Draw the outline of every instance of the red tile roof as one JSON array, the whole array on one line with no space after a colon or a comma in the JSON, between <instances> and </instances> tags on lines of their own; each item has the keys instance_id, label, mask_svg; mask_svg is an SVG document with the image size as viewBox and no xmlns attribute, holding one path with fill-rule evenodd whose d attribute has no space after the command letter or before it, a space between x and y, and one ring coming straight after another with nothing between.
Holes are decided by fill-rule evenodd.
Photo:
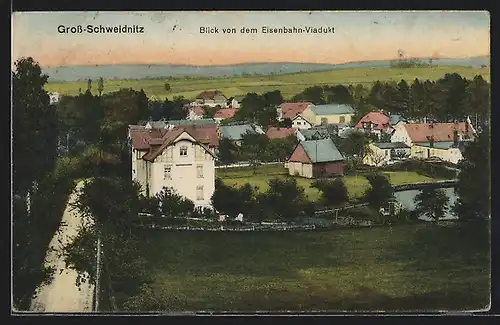
<instances>
[{"instance_id":1,"label":"red tile roof","mask_svg":"<svg viewBox=\"0 0 500 325\"><path fill-rule=\"evenodd\" d=\"M203 107L199 106L195 107L192 107L190 110L194 115L199 116L203 116L205 112Z\"/></svg>"},{"instance_id":2,"label":"red tile roof","mask_svg":"<svg viewBox=\"0 0 500 325\"><path fill-rule=\"evenodd\" d=\"M190 134L198 141L204 145L212 147L217 147L219 143L217 129L217 125L206 125L198 126L193 125L189 126L178 126L174 127L174 130L179 129L184 129Z\"/></svg>"},{"instance_id":3,"label":"red tile roof","mask_svg":"<svg viewBox=\"0 0 500 325\"><path fill-rule=\"evenodd\" d=\"M219 109L214 115L214 118L218 118L225 119L232 118L236 114L237 110L236 108L221 108L223 109Z\"/></svg>"},{"instance_id":4,"label":"red tile roof","mask_svg":"<svg viewBox=\"0 0 500 325\"><path fill-rule=\"evenodd\" d=\"M298 130L295 128L285 128L275 127L271 127L267 130L266 134L269 139L282 139L295 134Z\"/></svg>"},{"instance_id":5,"label":"red tile roof","mask_svg":"<svg viewBox=\"0 0 500 325\"><path fill-rule=\"evenodd\" d=\"M381 112L370 112L363 116L360 120L355 126L355 128L363 128L363 123L371 122L375 125L374 129L379 130L383 130L387 128L389 121L389 117L383 113Z\"/></svg>"},{"instance_id":6,"label":"red tile roof","mask_svg":"<svg viewBox=\"0 0 500 325\"><path fill-rule=\"evenodd\" d=\"M404 124L403 126L405 127L412 142L427 142L429 141L428 137L433 137L435 142L453 141L453 134L455 129L461 134L466 137L472 138L474 134L474 131L471 125L465 122L460 123L449 123L417 124Z\"/></svg>"},{"instance_id":7,"label":"red tile roof","mask_svg":"<svg viewBox=\"0 0 500 325\"><path fill-rule=\"evenodd\" d=\"M314 104L310 102L290 102L288 103L282 103L279 107L281 110L282 114L282 118L287 118L291 119L295 117L297 115L303 113L303 112L308 106Z\"/></svg>"},{"instance_id":8,"label":"red tile roof","mask_svg":"<svg viewBox=\"0 0 500 325\"><path fill-rule=\"evenodd\" d=\"M196 98L199 99L213 99L217 96L224 96L221 91L216 90L214 91L205 91L199 94Z\"/></svg>"},{"instance_id":9,"label":"red tile roof","mask_svg":"<svg viewBox=\"0 0 500 325\"><path fill-rule=\"evenodd\" d=\"M150 144L149 144L152 139L161 138L168 132L164 129L147 129L143 126L139 127L135 126L130 128L130 135L132 144L132 148L138 150L146 150L150 148Z\"/></svg>"},{"instance_id":10,"label":"red tile roof","mask_svg":"<svg viewBox=\"0 0 500 325\"><path fill-rule=\"evenodd\" d=\"M158 155L160 155L162 151L178 137L184 132L184 129L180 128L182 129L171 130L166 133L163 138L162 137L163 142L160 146L150 147L149 151L142 157L145 160L151 161L155 159Z\"/></svg>"}]
</instances>

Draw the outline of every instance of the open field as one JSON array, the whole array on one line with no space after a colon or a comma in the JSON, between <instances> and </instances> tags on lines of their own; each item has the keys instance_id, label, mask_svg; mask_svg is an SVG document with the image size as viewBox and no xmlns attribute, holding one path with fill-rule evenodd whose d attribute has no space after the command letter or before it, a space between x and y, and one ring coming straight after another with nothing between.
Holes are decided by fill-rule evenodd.
<instances>
[{"instance_id":1,"label":"open field","mask_svg":"<svg viewBox=\"0 0 500 325\"><path fill-rule=\"evenodd\" d=\"M165 91L164 86L165 80L106 80L104 86L104 93L115 91L121 88L132 88L138 90L143 89L149 97L154 96L162 99L167 97L171 99L175 96L183 96L190 99L194 99L196 95L202 91L219 89L228 97L244 95L250 92L262 93L275 90L280 90L283 96L288 99L307 88L315 85L358 84L370 85L375 81L399 81L403 78L409 82L417 78L421 80L435 80L441 78L447 73L457 72L464 77L472 78L476 75L481 74L485 80L490 80L490 70L486 68L472 68L453 66L440 66L436 67L406 68L400 69L378 68L362 68L324 71L271 76L256 76L217 78L179 79L168 81L171 87L169 92ZM77 95L80 87L84 92L87 87L87 82L69 82L53 83L49 82L46 86L47 91L56 92L66 95Z\"/></svg>"},{"instance_id":2,"label":"open field","mask_svg":"<svg viewBox=\"0 0 500 325\"><path fill-rule=\"evenodd\" d=\"M206 233L150 231L141 235L144 239L141 249L149 264L154 280L151 293L141 299L149 302L143 309L156 308L173 311L190 311L197 310L214 311L345 310L350 311L373 310L457 310L486 308L490 301L489 224L455 223L447 226L431 224L415 224L373 228L336 230L316 232L295 232L273 233L264 232L236 233ZM118 302L125 298L117 295Z\"/></svg>"},{"instance_id":3,"label":"open field","mask_svg":"<svg viewBox=\"0 0 500 325\"><path fill-rule=\"evenodd\" d=\"M258 187L260 191L265 192L268 188L268 181L272 178L277 177L281 178L286 177L288 171L282 165L263 165L254 170L248 167L244 168L218 169L217 176L223 180L225 184L233 186L241 186L247 183ZM408 184L422 182L431 182L439 179L427 177L411 171L396 172L384 172L389 178L392 185ZM349 195L351 200L355 200L363 195L369 184L366 178L362 176L344 176L344 182L348 189ZM320 193L317 189L310 187L313 180L299 177L296 177L298 185L303 187L309 200L314 201L320 199Z\"/></svg>"}]
</instances>

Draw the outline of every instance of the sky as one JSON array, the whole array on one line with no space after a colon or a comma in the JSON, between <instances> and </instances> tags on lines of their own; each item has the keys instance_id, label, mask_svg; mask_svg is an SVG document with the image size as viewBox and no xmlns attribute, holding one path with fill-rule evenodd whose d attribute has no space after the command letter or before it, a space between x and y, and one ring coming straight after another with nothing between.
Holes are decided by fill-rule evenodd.
<instances>
[{"instance_id":1,"label":"sky","mask_svg":"<svg viewBox=\"0 0 500 325\"><path fill-rule=\"evenodd\" d=\"M12 63L20 57L31 56L43 67L114 64L170 64L193 65L224 65L254 62L300 62L334 64L348 62L392 59L397 58L399 49L407 57L448 57L453 58L486 55L490 55L490 17L487 11L395 12L327 12L323 11L301 12L252 11L179 12L16 12L12 14ZM113 27L123 25L143 27L143 33L116 34L58 33L59 26L79 26L84 28L88 25ZM294 27L333 27L335 32L323 34L304 33L298 34L262 34L263 25L271 28ZM200 34L200 27L215 27L220 30L217 34ZM239 32L242 27L257 28L258 32L253 34ZM237 28L237 34L224 34L222 28Z\"/></svg>"}]
</instances>

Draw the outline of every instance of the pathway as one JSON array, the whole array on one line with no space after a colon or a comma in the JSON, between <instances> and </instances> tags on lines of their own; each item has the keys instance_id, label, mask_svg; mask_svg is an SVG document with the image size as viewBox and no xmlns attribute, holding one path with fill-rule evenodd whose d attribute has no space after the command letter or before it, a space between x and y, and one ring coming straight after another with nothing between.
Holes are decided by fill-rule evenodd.
<instances>
[{"instance_id":1,"label":"pathway","mask_svg":"<svg viewBox=\"0 0 500 325\"><path fill-rule=\"evenodd\" d=\"M30 310L36 312L54 313L63 312L92 312L92 306L94 286L90 284L86 283L81 284L79 289L76 285L77 272L71 269L66 269L64 259L61 255L62 248L69 243L77 234L78 229L83 220L79 216L77 211L72 209L70 203L76 199L76 193L83 185L83 181L78 184L68 200L68 204L62 218L62 224L50 243L49 247L53 248L53 250L48 250L45 261L47 266L55 267L55 271L51 283L47 285L43 285L37 289L37 296L32 302Z\"/></svg>"}]
</instances>

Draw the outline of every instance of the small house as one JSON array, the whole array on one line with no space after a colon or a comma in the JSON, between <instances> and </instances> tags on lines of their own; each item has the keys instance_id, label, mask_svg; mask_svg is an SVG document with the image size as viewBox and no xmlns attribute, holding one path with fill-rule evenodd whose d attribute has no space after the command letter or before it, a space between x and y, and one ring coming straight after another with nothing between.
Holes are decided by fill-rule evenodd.
<instances>
[{"instance_id":1,"label":"small house","mask_svg":"<svg viewBox=\"0 0 500 325\"><path fill-rule=\"evenodd\" d=\"M303 117L314 125L322 125L344 123L350 124L351 120L355 113L354 109L352 106L345 104L329 104L325 105L312 105L305 109L302 115Z\"/></svg>"},{"instance_id":2,"label":"small house","mask_svg":"<svg viewBox=\"0 0 500 325\"><path fill-rule=\"evenodd\" d=\"M297 115L291 119L292 121L292 127L299 129L308 129L312 127L313 125L313 124L300 114Z\"/></svg>"},{"instance_id":3,"label":"small house","mask_svg":"<svg viewBox=\"0 0 500 325\"><path fill-rule=\"evenodd\" d=\"M385 143L378 142L380 143L369 143L367 152L368 151L363 159L363 163L367 165L379 167L385 165L389 164L390 162L399 160L410 156L410 146L402 142L391 142Z\"/></svg>"},{"instance_id":4,"label":"small house","mask_svg":"<svg viewBox=\"0 0 500 325\"><path fill-rule=\"evenodd\" d=\"M298 115L304 112L305 109L314 104L310 102L287 102L279 105L277 109L277 121L281 121L288 118L292 120L293 119Z\"/></svg>"},{"instance_id":5,"label":"small house","mask_svg":"<svg viewBox=\"0 0 500 325\"><path fill-rule=\"evenodd\" d=\"M354 127L367 133L371 133L380 136L382 132L388 133L392 130L389 123L390 117L381 112L369 112L361 118L358 122Z\"/></svg>"},{"instance_id":6,"label":"small house","mask_svg":"<svg viewBox=\"0 0 500 325\"><path fill-rule=\"evenodd\" d=\"M221 91L216 90L214 91L205 91L201 93L197 96L195 101L191 104L193 105L200 106L207 106L214 107L218 106L222 108L226 108L228 105L228 100L227 99Z\"/></svg>"},{"instance_id":7,"label":"small house","mask_svg":"<svg viewBox=\"0 0 500 325\"><path fill-rule=\"evenodd\" d=\"M235 108L222 108L218 110L217 110L214 115L214 120L216 120L218 124L219 123L223 120L233 118L235 115L237 111L237 109Z\"/></svg>"},{"instance_id":8,"label":"small house","mask_svg":"<svg viewBox=\"0 0 500 325\"><path fill-rule=\"evenodd\" d=\"M187 119L192 120L196 120L201 119L204 117L205 111L203 107L199 106L189 107Z\"/></svg>"},{"instance_id":9,"label":"small house","mask_svg":"<svg viewBox=\"0 0 500 325\"><path fill-rule=\"evenodd\" d=\"M269 127L267 131L266 132L266 136L271 140L279 139L283 139L287 138L291 136L295 136L297 133L297 129L293 128L272 127Z\"/></svg>"},{"instance_id":10,"label":"small house","mask_svg":"<svg viewBox=\"0 0 500 325\"><path fill-rule=\"evenodd\" d=\"M312 140L302 141L298 144L288 160L288 166L289 174L309 178L321 178L338 177L344 175L344 158L331 139L323 139L321 140Z\"/></svg>"},{"instance_id":11,"label":"small house","mask_svg":"<svg viewBox=\"0 0 500 325\"><path fill-rule=\"evenodd\" d=\"M248 133L261 134L266 134L259 126L252 124L246 124L222 125L218 129L218 134L220 139L228 139L233 142L237 145L240 145L244 135Z\"/></svg>"}]
</instances>

